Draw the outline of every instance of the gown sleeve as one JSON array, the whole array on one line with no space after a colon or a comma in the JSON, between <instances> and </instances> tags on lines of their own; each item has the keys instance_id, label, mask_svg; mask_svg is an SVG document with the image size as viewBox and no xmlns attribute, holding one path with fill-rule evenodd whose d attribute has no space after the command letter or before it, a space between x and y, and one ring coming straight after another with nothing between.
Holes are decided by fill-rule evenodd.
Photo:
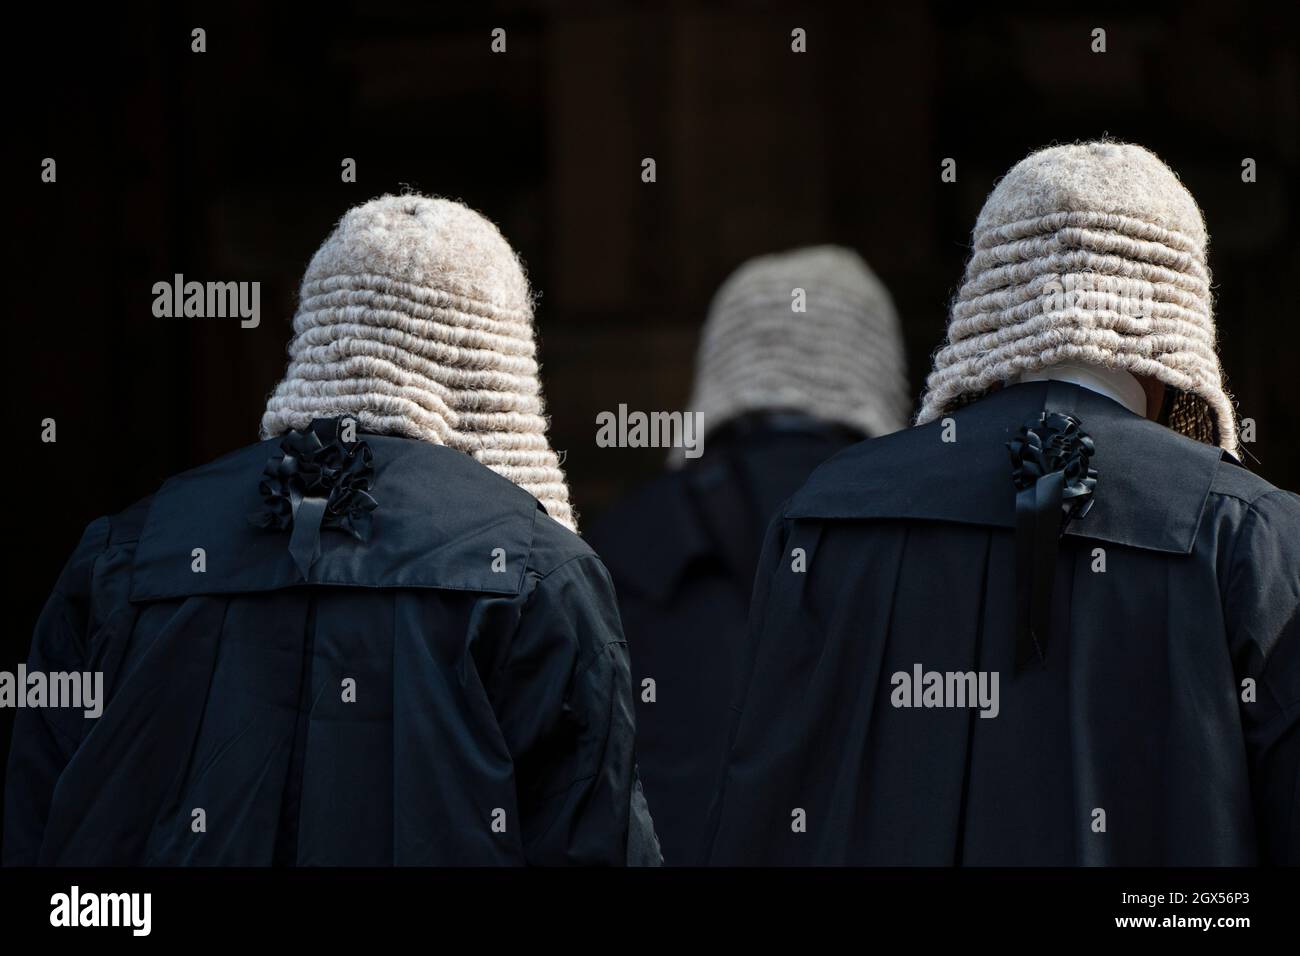
<instances>
[{"instance_id":1,"label":"gown sleeve","mask_svg":"<svg viewBox=\"0 0 1300 956\"><path fill-rule=\"evenodd\" d=\"M610 579L599 559L589 555L567 561L538 579L528 598L510 649L504 682L499 682L493 705L516 767L521 832L526 861L533 865L614 865L658 863L658 846L633 763L635 722L628 655Z\"/></svg>"},{"instance_id":2,"label":"gown sleeve","mask_svg":"<svg viewBox=\"0 0 1300 956\"><path fill-rule=\"evenodd\" d=\"M81 709L44 707L17 709L5 781L3 863L7 866L29 866L37 864L55 785L92 722ZM86 643L91 624L91 597L97 561L108 545L109 521L105 518L91 524L62 572L36 624L30 653L26 663L27 673L81 672L85 669ZM25 694L25 687L16 687L16 693Z\"/></svg>"},{"instance_id":3,"label":"gown sleeve","mask_svg":"<svg viewBox=\"0 0 1300 956\"><path fill-rule=\"evenodd\" d=\"M1255 501L1245 515L1233 553L1228 584L1227 615L1237 672L1262 863L1300 865L1300 497L1276 490ZM1245 680L1254 680L1253 700L1247 695Z\"/></svg>"}]
</instances>

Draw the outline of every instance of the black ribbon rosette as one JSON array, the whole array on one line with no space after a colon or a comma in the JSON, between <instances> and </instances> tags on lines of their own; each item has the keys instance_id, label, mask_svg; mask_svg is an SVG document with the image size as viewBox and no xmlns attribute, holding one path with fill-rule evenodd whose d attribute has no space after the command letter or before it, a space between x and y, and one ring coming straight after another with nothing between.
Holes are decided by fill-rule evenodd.
<instances>
[{"instance_id":1,"label":"black ribbon rosette","mask_svg":"<svg viewBox=\"0 0 1300 956\"><path fill-rule=\"evenodd\" d=\"M1051 617L1051 600L1059 542L1070 520L1083 519L1091 508L1098 472L1089 465L1095 445L1073 416L1044 410L1037 418L1021 427L1018 435L1007 443L1013 468L1012 476L1016 491L1016 664L1017 669L1036 654L1043 661Z\"/></svg>"},{"instance_id":2,"label":"black ribbon rosette","mask_svg":"<svg viewBox=\"0 0 1300 956\"><path fill-rule=\"evenodd\" d=\"M345 418L316 419L307 427L286 433L279 444L282 454L267 461L259 486L265 504L247 517L253 526L273 530L293 529L288 548L304 579L319 556L321 528L344 531L363 543L369 539L372 511L379 505L370 492L374 474L371 450L365 441L344 441L340 434Z\"/></svg>"}]
</instances>

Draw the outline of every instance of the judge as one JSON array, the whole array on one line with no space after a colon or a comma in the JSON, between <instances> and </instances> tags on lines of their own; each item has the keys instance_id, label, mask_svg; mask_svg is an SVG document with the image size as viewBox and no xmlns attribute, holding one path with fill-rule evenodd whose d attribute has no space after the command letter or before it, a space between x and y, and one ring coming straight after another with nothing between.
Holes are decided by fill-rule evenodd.
<instances>
[{"instance_id":1,"label":"judge","mask_svg":"<svg viewBox=\"0 0 1300 956\"><path fill-rule=\"evenodd\" d=\"M1239 461L1237 426L1216 353L1204 220L1191 195L1157 156L1135 145L1097 142L1046 149L1023 160L994 188L976 222L970 261L914 428L850 448L818 469L770 526L755 585L749 641L725 770L708 829L714 864L1229 865L1300 862L1300 499L1249 472ZM914 670L1000 675L998 714L990 720L969 706L899 707L890 679Z\"/></svg>"},{"instance_id":2,"label":"judge","mask_svg":"<svg viewBox=\"0 0 1300 956\"><path fill-rule=\"evenodd\" d=\"M726 741L730 702L763 531L772 513L824 459L863 438L904 427L910 408L902 342L893 303L885 287L855 252L839 247L821 246L762 256L744 263L726 280L714 298L701 336L690 413L702 418L703 443L674 453L670 468L616 506L596 528L591 540L614 574L638 692L638 754L667 865L701 864L704 827Z\"/></svg>"},{"instance_id":3,"label":"judge","mask_svg":"<svg viewBox=\"0 0 1300 956\"><path fill-rule=\"evenodd\" d=\"M65 708L19 711L7 775L4 863L22 865L614 865L658 862L657 845L635 774L633 703L627 655L610 580L599 558L578 538L564 475L547 438L535 354L532 299L520 261L494 224L459 203L411 195L383 197L349 211L313 258L304 277L287 372L265 406L261 440L179 476L125 512L91 522L37 622L29 670L103 671L108 701L97 720Z\"/></svg>"}]
</instances>

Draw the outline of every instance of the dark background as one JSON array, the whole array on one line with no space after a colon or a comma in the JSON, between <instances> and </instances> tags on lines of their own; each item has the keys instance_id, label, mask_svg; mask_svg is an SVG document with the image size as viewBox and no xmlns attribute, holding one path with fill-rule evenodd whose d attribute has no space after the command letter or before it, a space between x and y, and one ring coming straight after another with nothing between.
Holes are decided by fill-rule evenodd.
<instances>
[{"instance_id":1,"label":"dark background","mask_svg":"<svg viewBox=\"0 0 1300 956\"><path fill-rule=\"evenodd\" d=\"M49 3L7 12L11 211L7 382L17 457L8 492L10 622L0 643L0 670L24 659L38 611L85 523L153 491L167 476L254 440L265 398L283 371L298 280L311 255L347 207L404 187L463 199L496 221L524 258L536 289L545 392L576 505L587 527L620 492L662 465L662 451L596 448L594 418L601 409L677 409L688 396L696 335L714 288L747 256L831 240L858 249L891 288L903 320L915 395L944 332L947 303L959 281L974 218L995 180L1032 148L1107 134L1151 147L1182 176L1208 217L1223 364L1242 415L1257 420L1254 469L1279 486L1300 487L1297 422L1297 50L1293 6L1190 3L1138 12L1129 4L1093 4L1087 13L1043 5L1014 12L905 3L874 10L864 4L516 2L278 6L157 2L96 13ZM152 317L152 286L180 271L187 279L262 282L262 324ZM57 159L57 184L39 182L43 157ZM40 420L57 419L58 443L40 442ZM1108 52L1090 53L1091 29L1106 28ZM659 181L642 184L640 160L655 157ZM792 28L807 30L808 53L790 52ZM340 182L342 158L357 159L358 182ZM192 54L190 30L207 29L207 53ZM507 53L490 53L492 28L507 30ZM942 158L957 159L957 183L940 182ZM1257 160L1258 182L1241 183L1242 158ZM0 712L0 756L7 750L10 712Z\"/></svg>"}]
</instances>

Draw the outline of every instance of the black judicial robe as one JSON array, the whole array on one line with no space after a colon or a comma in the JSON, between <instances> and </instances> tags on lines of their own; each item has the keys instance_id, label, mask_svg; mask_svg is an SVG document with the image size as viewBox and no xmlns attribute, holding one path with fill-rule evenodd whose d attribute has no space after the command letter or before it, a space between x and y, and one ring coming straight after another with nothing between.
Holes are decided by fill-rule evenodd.
<instances>
[{"instance_id":1,"label":"black judicial robe","mask_svg":"<svg viewBox=\"0 0 1300 956\"><path fill-rule=\"evenodd\" d=\"M709 825L712 864L1241 865L1300 861L1300 500L1253 475L1220 450L1195 443L1094 393L1062 383L1029 383L1003 389L952 414L946 443L942 421L856 445L821 466L770 526L756 580L751 629L729 752ZM1055 560L1050 626L1042 657L1014 670L1016 515L1007 442L1045 408L1074 416L1095 442L1093 508L1068 526ZM928 707L905 687L918 664L927 673L999 672L999 704L995 718L938 692Z\"/></svg>"},{"instance_id":2,"label":"black judicial robe","mask_svg":"<svg viewBox=\"0 0 1300 956\"><path fill-rule=\"evenodd\" d=\"M108 706L97 720L68 709L19 710L7 774L4 861L8 865L445 865L658 863L658 850L633 765L634 712L627 656L611 583L600 560L580 539L547 516L533 497L460 452L402 438L361 435L373 455L369 536L365 542L325 523L306 578L287 547L292 535L249 523L267 504L258 487L264 466L282 452L274 440L248 447L166 482L157 494L115 517L92 522L58 582L35 632L29 671L103 671ZM207 569L195 571L195 548L203 548Z\"/></svg>"},{"instance_id":3,"label":"black judicial robe","mask_svg":"<svg viewBox=\"0 0 1300 956\"><path fill-rule=\"evenodd\" d=\"M754 572L767 523L777 506L793 493L819 463L857 439L847 431L794 414L749 416L706 441L703 457L663 474L621 501L588 536L612 572L629 646L636 694L638 763L667 866L701 864L704 828L725 747L738 652L742 648ZM652 701L642 682L654 680Z\"/></svg>"}]
</instances>

